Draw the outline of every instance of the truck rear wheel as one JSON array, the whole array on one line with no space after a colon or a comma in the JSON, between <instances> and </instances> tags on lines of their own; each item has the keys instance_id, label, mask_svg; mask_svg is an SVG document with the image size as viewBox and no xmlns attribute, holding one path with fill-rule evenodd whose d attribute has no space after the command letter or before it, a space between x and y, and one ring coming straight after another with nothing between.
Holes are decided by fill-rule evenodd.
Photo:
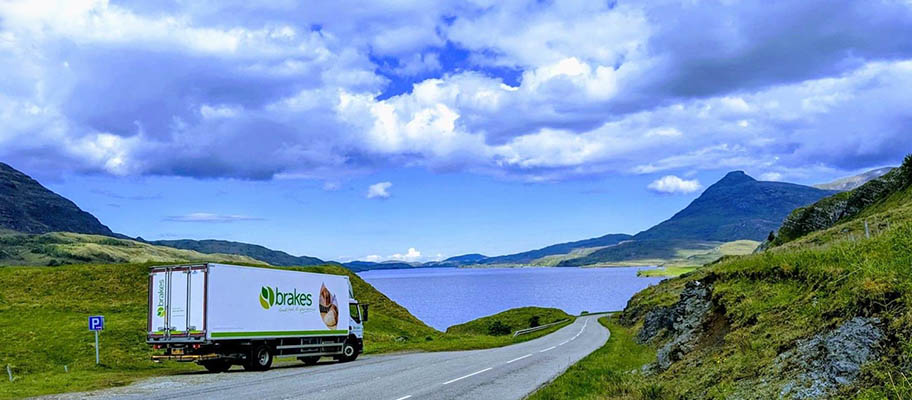
<instances>
[{"instance_id":1,"label":"truck rear wheel","mask_svg":"<svg viewBox=\"0 0 912 400\"><path fill-rule=\"evenodd\" d=\"M226 372L230 369L231 365L227 360L208 360L200 362L200 366L201 365L206 368L209 372L216 373Z\"/></svg>"},{"instance_id":2,"label":"truck rear wheel","mask_svg":"<svg viewBox=\"0 0 912 400\"><path fill-rule=\"evenodd\" d=\"M265 371L269 369L273 361L273 356L269 348L264 345L253 346L244 365L244 369L251 371Z\"/></svg>"}]
</instances>

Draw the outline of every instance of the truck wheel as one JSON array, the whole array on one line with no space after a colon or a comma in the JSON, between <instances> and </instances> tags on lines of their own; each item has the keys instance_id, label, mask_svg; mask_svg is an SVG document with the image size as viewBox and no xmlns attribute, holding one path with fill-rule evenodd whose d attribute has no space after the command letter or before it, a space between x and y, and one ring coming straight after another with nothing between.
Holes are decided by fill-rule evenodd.
<instances>
[{"instance_id":1,"label":"truck wheel","mask_svg":"<svg viewBox=\"0 0 912 400\"><path fill-rule=\"evenodd\" d=\"M265 371L269 369L273 361L273 356L269 348L264 345L259 345L254 347L249 354L244 366L246 370L255 371Z\"/></svg>"},{"instance_id":2,"label":"truck wheel","mask_svg":"<svg viewBox=\"0 0 912 400\"><path fill-rule=\"evenodd\" d=\"M306 356L304 357L299 357L298 359L304 363L304 364L309 366L314 365L316 365L319 361L321 357L319 356Z\"/></svg>"},{"instance_id":3,"label":"truck wheel","mask_svg":"<svg viewBox=\"0 0 912 400\"><path fill-rule=\"evenodd\" d=\"M228 371L232 365L226 360L207 360L209 361L204 361L199 364L208 370L207 371L214 373L219 373Z\"/></svg>"},{"instance_id":4,"label":"truck wheel","mask_svg":"<svg viewBox=\"0 0 912 400\"><path fill-rule=\"evenodd\" d=\"M358 354L355 344L350 341L346 341L343 346L342 354L338 359L343 362L348 362L353 361L357 358Z\"/></svg>"}]
</instances>

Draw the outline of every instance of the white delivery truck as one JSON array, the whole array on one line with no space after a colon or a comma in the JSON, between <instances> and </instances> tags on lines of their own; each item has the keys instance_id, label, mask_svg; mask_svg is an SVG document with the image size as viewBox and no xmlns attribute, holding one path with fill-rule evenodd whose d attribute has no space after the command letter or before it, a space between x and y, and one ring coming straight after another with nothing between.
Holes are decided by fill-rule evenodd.
<instances>
[{"instance_id":1,"label":"white delivery truck","mask_svg":"<svg viewBox=\"0 0 912 400\"><path fill-rule=\"evenodd\" d=\"M296 271L209 263L197 265L181 265L152 267L149 278L149 309L147 342L153 346L153 361L171 360L198 363L213 372L223 372L238 363L248 370L267 370L276 357L295 357L308 364L316 363L322 356L330 356L342 361L353 361L363 350L363 322L367 320L367 305L357 303L348 276L302 272Z\"/></svg>"}]
</instances>

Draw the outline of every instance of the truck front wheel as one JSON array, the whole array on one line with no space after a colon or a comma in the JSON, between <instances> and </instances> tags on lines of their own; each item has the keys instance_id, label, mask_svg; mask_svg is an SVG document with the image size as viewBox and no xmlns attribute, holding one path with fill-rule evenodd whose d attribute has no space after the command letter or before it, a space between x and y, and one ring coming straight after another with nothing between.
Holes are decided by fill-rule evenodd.
<instances>
[{"instance_id":1,"label":"truck front wheel","mask_svg":"<svg viewBox=\"0 0 912 400\"><path fill-rule=\"evenodd\" d=\"M244 365L246 370L255 371L265 371L269 369L273 361L273 356L269 348L264 345L257 345L252 348Z\"/></svg>"},{"instance_id":2,"label":"truck front wheel","mask_svg":"<svg viewBox=\"0 0 912 400\"><path fill-rule=\"evenodd\" d=\"M354 343L350 340L349 340L344 343L341 356L338 357L339 360L343 362L348 362L353 361L357 358L358 354L357 348L356 348Z\"/></svg>"}]
</instances>

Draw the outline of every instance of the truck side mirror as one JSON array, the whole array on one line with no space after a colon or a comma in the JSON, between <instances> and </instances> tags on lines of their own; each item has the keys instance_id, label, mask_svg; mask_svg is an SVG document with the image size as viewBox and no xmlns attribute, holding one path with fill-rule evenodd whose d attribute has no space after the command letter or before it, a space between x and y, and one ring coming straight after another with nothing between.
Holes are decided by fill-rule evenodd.
<instances>
[{"instance_id":1,"label":"truck side mirror","mask_svg":"<svg viewBox=\"0 0 912 400\"><path fill-rule=\"evenodd\" d=\"M368 314L369 304L360 304L362 313L361 311L362 322L367 322L369 313Z\"/></svg>"}]
</instances>

